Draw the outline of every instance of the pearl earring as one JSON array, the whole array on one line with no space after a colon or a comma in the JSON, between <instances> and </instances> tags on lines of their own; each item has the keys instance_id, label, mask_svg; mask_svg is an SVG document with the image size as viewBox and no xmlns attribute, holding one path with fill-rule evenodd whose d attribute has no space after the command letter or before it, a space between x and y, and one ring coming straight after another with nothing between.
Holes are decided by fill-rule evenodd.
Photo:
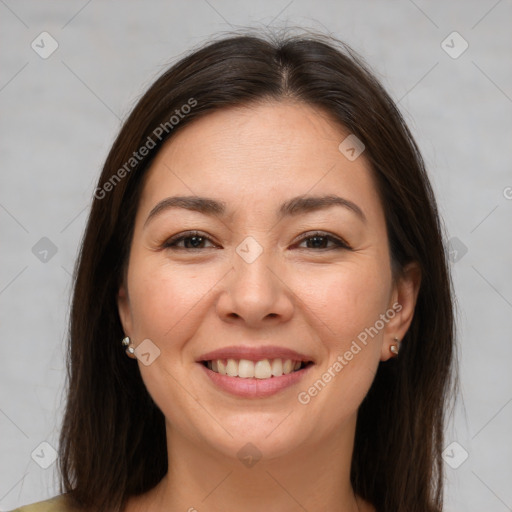
<instances>
[{"instance_id":1,"label":"pearl earring","mask_svg":"<svg viewBox=\"0 0 512 512\"><path fill-rule=\"evenodd\" d=\"M397 337L394 337L395 344L393 344L390 346L390 350L394 355L398 356L398 355L400 348L400 342Z\"/></svg>"},{"instance_id":2,"label":"pearl earring","mask_svg":"<svg viewBox=\"0 0 512 512\"><path fill-rule=\"evenodd\" d=\"M126 346L126 354L130 357L134 356L135 350L131 345L131 341L129 337L128 336L124 338L123 337L122 344L125 348Z\"/></svg>"}]
</instances>

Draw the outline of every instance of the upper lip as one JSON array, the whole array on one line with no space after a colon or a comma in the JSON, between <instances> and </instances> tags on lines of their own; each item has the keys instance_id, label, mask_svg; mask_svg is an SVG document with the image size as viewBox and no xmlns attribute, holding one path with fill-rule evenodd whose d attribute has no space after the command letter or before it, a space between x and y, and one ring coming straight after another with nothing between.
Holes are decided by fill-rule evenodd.
<instances>
[{"instance_id":1,"label":"upper lip","mask_svg":"<svg viewBox=\"0 0 512 512\"><path fill-rule=\"evenodd\" d=\"M257 361L265 359L273 359L280 358L285 360L289 359L294 361L309 362L314 361L311 357L300 353L294 350L283 347L275 346L261 346L257 347L239 346L231 346L214 350L204 354L199 357L198 362L225 359L233 359L238 360L243 359L253 361Z\"/></svg>"}]
</instances>

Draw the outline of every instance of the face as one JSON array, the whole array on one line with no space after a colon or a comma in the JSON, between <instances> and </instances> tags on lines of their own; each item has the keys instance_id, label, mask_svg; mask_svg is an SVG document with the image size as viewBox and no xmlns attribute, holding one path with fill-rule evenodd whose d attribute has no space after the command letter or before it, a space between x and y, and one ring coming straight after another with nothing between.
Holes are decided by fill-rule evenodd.
<instances>
[{"instance_id":1,"label":"face","mask_svg":"<svg viewBox=\"0 0 512 512\"><path fill-rule=\"evenodd\" d=\"M167 419L168 435L184 438L205 450L232 457L249 441L269 458L313 447L354 426L357 410L372 382L379 362L389 358L394 335L401 339L409 326L415 299L414 279L393 281L383 208L364 153L351 162L337 148L348 133L318 110L303 104L281 102L226 109L212 113L182 129L161 150L147 173L136 217L126 279L119 293L119 310L124 329L138 349L138 366L148 391Z\"/></svg>"}]
</instances>

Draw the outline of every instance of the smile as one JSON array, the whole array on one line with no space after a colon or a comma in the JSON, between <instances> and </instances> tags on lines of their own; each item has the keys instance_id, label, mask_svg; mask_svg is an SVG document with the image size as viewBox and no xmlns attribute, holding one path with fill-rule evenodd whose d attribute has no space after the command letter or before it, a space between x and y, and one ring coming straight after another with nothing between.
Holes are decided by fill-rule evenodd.
<instances>
[{"instance_id":1,"label":"smile","mask_svg":"<svg viewBox=\"0 0 512 512\"><path fill-rule=\"evenodd\" d=\"M277 358L273 359L264 359L256 361L245 359L235 360L237 359L216 359L202 362L206 367L217 374L246 379L254 378L257 379L267 379L275 377L280 377L298 371L307 366L307 362L288 359Z\"/></svg>"},{"instance_id":2,"label":"smile","mask_svg":"<svg viewBox=\"0 0 512 512\"><path fill-rule=\"evenodd\" d=\"M252 346L246 345L224 347L203 354L197 358L196 362L207 378L206 382L213 385L215 389L241 398L265 398L280 392L295 385L304 378L316 362L312 356L286 347L257 345L255 341Z\"/></svg>"}]
</instances>

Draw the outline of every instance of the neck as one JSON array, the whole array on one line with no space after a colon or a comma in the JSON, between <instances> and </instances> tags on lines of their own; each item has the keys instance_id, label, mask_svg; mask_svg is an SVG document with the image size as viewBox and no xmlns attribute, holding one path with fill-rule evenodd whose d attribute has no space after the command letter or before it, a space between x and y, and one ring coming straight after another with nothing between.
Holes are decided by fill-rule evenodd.
<instances>
[{"instance_id":1,"label":"neck","mask_svg":"<svg viewBox=\"0 0 512 512\"><path fill-rule=\"evenodd\" d=\"M341 433L337 432L326 442L324 437L321 442L312 441L299 449L273 458L262 457L256 462L250 458L251 450L247 449L248 456L240 460L235 454L232 458L213 450L208 446L202 446L177 432L168 425L167 430L168 453L173 454L169 459L168 473L156 487L137 501L138 506L128 507L127 511L146 510L153 512L185 511L194 512L223 512L227 510L243 510L247 512L293 512L306 510L312 512L364 512L373 510L368 504L355 496L350 483L350 469L355 429L355 418Z\"/></svg>"}]
</instances>

